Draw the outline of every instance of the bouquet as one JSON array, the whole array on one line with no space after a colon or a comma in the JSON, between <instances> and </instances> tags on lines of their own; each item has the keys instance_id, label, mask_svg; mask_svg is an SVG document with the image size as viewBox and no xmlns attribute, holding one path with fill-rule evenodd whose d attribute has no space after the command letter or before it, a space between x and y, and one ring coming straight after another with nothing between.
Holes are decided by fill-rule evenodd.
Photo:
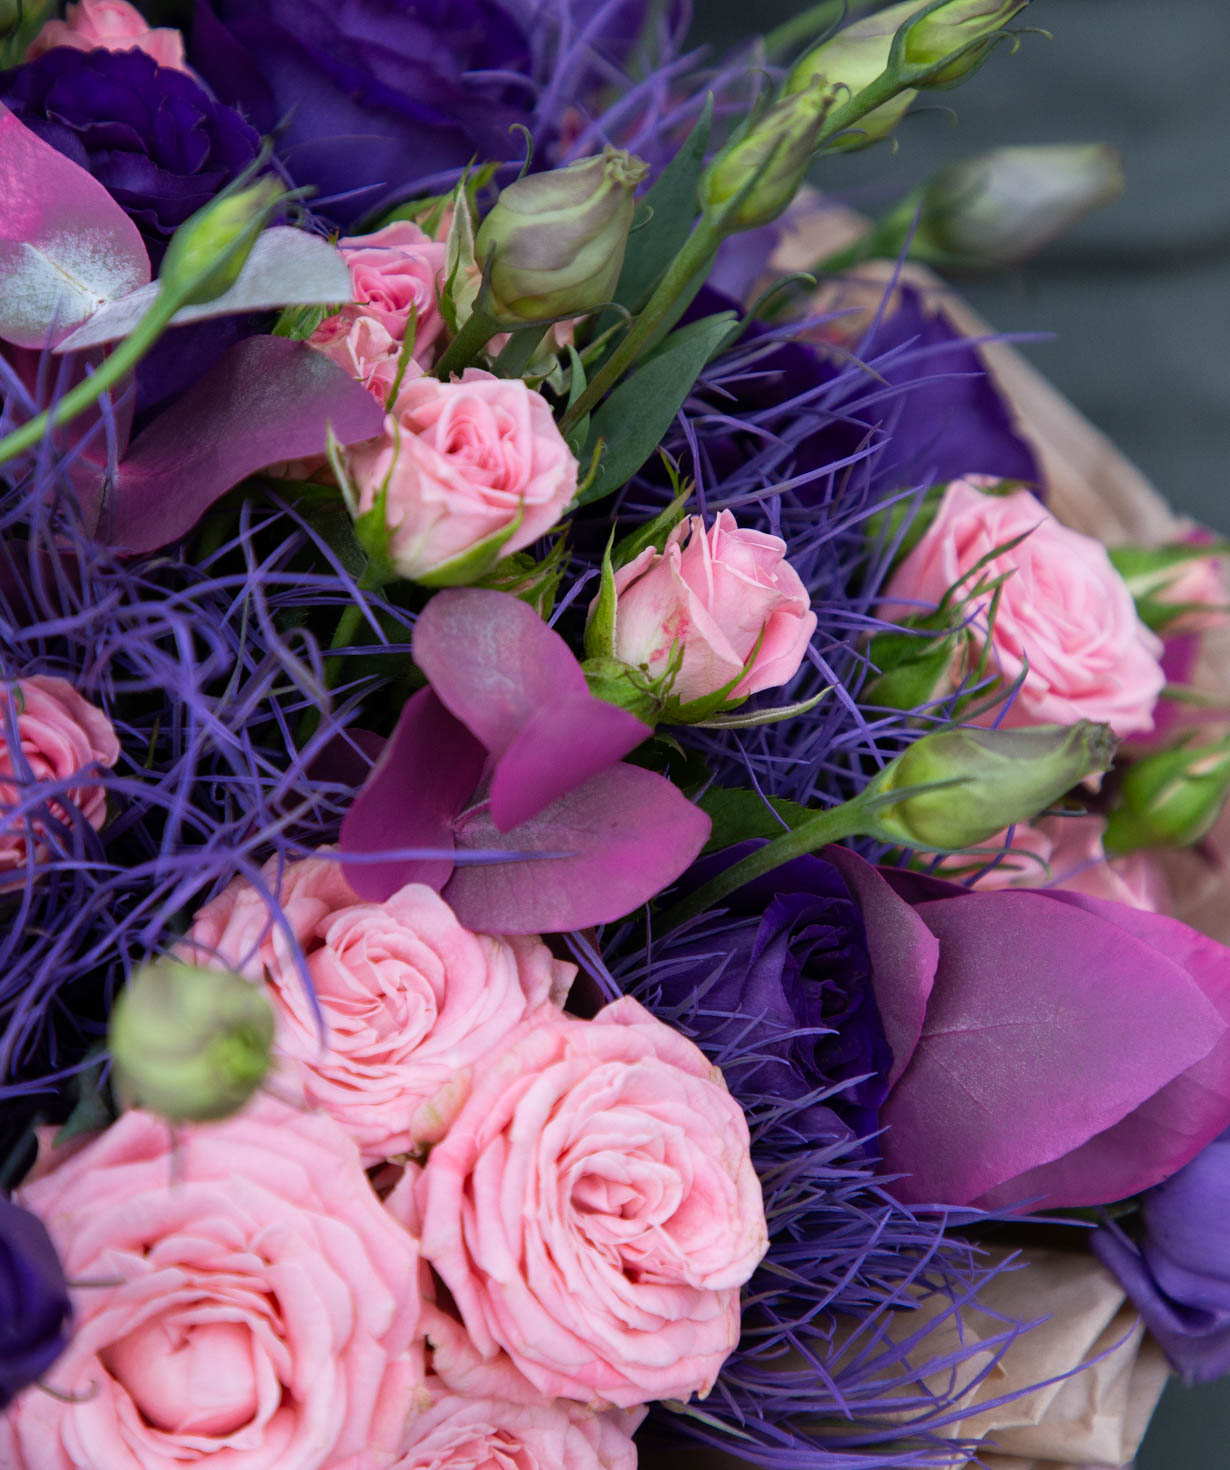
<instances>
[{"instance_id":1,"label":"bouquet","mask_svg":"<svg viewBox=\"0 0 1230 1470\"><path fill-rule=\"evenodd\" d=\"M872 223L824 199L824 158L890 140L910 106L1016 48L1025 0L818 5L729 58L686 49L686 7L671 0L200 1L194 6L0 3L0 946L0 1466L5 1470L627 1470L681 1455L713 1467L1110 1466L1130 1461L1169 1369L1203 1380L1230 1370L1230 1302L1220 1220L1230 1166L1230 953L1220 944L1218 821L1230 784L1219 648L1227 624L1222 542L1181 522L943 284L949 272L1013 263L1119 187L1115 159L1101 146L1002 149L947 170Z\"/></svg>"}]
</instances>

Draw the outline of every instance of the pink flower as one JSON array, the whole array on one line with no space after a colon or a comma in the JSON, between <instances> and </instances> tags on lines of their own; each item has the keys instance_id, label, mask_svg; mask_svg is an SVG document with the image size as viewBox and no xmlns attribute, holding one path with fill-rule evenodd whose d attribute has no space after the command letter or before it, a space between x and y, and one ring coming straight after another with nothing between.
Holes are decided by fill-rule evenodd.
<instances>
[{"instance_id":1,"label":"pink flower","mask_svg":"<svg viewBox=\"0 0 1230 1470\"><path fill-rule=\"evenodd\" d=\"M58 826L82 818L98 831L107 817L105 789L88 779L92 768L114 766L121 749L110 720L62 678L39 674L0 688L0 873L22 867L27 863L30 837L48 836L47 812ZM46 853L47 844L36 840L35 853ZM12 742L13 722L16 728L17 749Z\"/></svg>"},{"instance_id":2,"label":"pink flower","mask_svg":"<svg viewBox=\"0 0 1230 1470\"><path fill-rule=\"evenodd\" d=\"M151 28L141 14L126 0L79 0L68 5L65 20L50 20L43 25L29 48L28 57L33 58L55 47L69 47L82 50L101 49L122 51L136 49L149 54L159 66L187 71L182 34L175 28Z\"/></svg>"},{"instance_id":3,"label":"pink flower","mask_svg":"<svg viewBox=\"0 0 1230 1470\"><path fill-rule=\"evenodd\" d=\"M594 1405L626 1407L708 1391L739 1336L739 1292L764 1254L767 1238L760 1187L751 1163L747 1124L716 1071L693 1044L650 1016L637 1002L623 998L587 1021L544 1008L525 1023L485 1065L464 1108L429 1157L415 1189L422 1220L422 1253L445 1283L479 1356L493 1360L503 1352L539 1392Z\"/></svg>"},{"instance_id":4,"label":"pink flower","mask_svg":"<svg viewBox=\"0 0 1230 1470\"><path fill-rule=\"evenodd\" d=\"M423 1412L407 1414L401 1453L391 1470L637 1470L637 1449L630 1435L644 1414L640 1411L610 1411L603 1413L563 1401L532 1406L487 1399L465 1398L444 1393Z\"/></svg>"},{"instance_id":5,"label":"pink flower","mask_svg":"<svg viewBox=\"0 0 1230 1470\"><path fill-rule=\"evenodd\" d=\"M382 1470L394 1461L406 1402L421 1382L415 1240L384 1211L365 1177L355 1147L332 1121L263 1099L235 1119L172 1136L163 1121L130 1111L98 1139L19 1192L22 1203L46 1223L71 1279L92 1282L74 1293L77 1330L55 1368L55 1384L76 1402L33 1391L17 1399L0 1428L0 1462L9 1470L177 1470L196 1461L221 1470L331 1470L355 1456L362 1470Z\"/></svg>"},{"instance_id":6,"label":"pink flower","mask_svg":"<svg viewBox=\"0 0 1230 1470\"><path fill-rule=\"evenodd\" d=\"M577 463L559 431L546 400L520 380L502 380L482 370L468 369L459 381L445 383L423 376L403 385L383 438L353 451L349 465L359 491L360 511L370 510L385 487L391 558L400 575L410 578L422 577L489 538L507 534L498 551L505 555L529 545L550 529L571 501L577 489Z\"/></svg>"},{"instance_id":7,"label":"pink flower","mask_svg":"<svg viewBox=\"0 0 1230 1470\"><path fill-rule=\"evenodd\" d=\"M1012 683L1029 667L1003 721L1007 725L1070 724L1085 719L1106 723L1119 735L1151 728L1154 708L1166 680L1159 663L1162 642L1139 621L1131 595L1100 541L1062 526L1029 491L1019 490L1006 495L984 495L978 486L993 483L987 477L972 476L950 484L925 535L897 569L887 586L881 616L897 616L939 604L945 593L984 558L991 557L962 590L1006 574L990 638L991 654L1005 683ZM976 638L986 637L986 598ZM995 549L1023 536L1011 550L992 556Z\"/></svg>"},{"instance_id":8,"label":"pink flower","mask_svg":"<svg viewBox=\"0 0 1230 1470\"><path fill-rule=\"evenodd\" d=\"M1211 555L1181 562L1173 570L1173 575L1151 594L1161 604L1183 609L1164 628L1166 638L1206 633L1226 627L1230 622L1230 589L1227 585L1222 558ZM1196 546L1212 539L1211 534L1202 528L1196 528L1183 539Z\"/></svg>"},{"instance_id":9,"label":"pink flower","mask_svg":"<svg viewBox=\"0 0 1230 1470\"><path fill-rule=\"evenodd\" d=\"M437 1140L465 1099L474 1066L536 1007L553 998L562 1002L576 973L574 965L554 959L542 941L528 936L498 937L468 932L437 893L418 883L404 887L383 902L363 902L354 894L335 860L315 858L289 865L279 878L275 861L263 873L304 956L323 1022L323 1032L285 932L273 923L263 893L241 878L196 915L183 950L199 962L219 962L267 985L278 1018L275 1045L279 1079L292 1079L306 1103L331 1115L359 1145L366 1163L375 1163Z\"/></svg>"},{"instance_id":10,"label":"pink flower","mask_svg":"<svg viewBox=\"0 0 1230 1470\"><path fill-rule=\"evenodd\" d=\"M729 511L722 511L707 532L700 517L690 517L673 531L662 554L650 547L616 573L615 657L655 675L665 672L677 644L683 657L669 693L682 704L709 695L733 683L732 700L785 684L799 669L817 622L806 590L785 556L787 544L778 537L738 526Z\"/></svg>"},{"instance_id":11,"label":"pink flower","mask_svg":"<svg viewBox=\"0 0 1230 1470\"><path fill-rule=\"evenodd\" d=\"M309 338L310 343L368 389L383 406L387 401L396 379L401 353L401 344L378 317L366 313L359 307L351 306L323 321ZM418 376L423 371L415 361L407 364L406 373L408 377Z\"/></svg>"}]
</instances>

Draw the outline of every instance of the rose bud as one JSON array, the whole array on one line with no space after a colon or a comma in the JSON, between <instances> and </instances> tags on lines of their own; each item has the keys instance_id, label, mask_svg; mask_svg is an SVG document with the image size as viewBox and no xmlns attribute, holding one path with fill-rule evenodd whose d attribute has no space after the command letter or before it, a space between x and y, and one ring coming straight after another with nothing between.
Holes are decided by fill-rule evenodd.
<instances>
[{"instance_id":1,"label":"rose bud","mask_svg":"<svg viewBox=\"0 0 1230 1470\"><path fill-rule=\"evenodd\" d=\"M61 1263L44 1226L35 1216L0 1194L0 1410L4 1410L20 1391L41 1377L66 1346L71 1309Z\"/></svg>"},{"instance_id":2,"label":"rose bud","mask_svg":"<svg viewBox=\"0 0 1230 1470\"><path fill-rule=\"evenodd\" d=\"M232 972L201 968L172 960L159 960L138 971L115 1001L108 1036L117 1087L127 1100L175 1122L202 1122L223 1118L241 1109L258 1089L269 1071L275 1021L271 1004L262 989Z\"/></svg>"},{"instance_id":3,"label":"rose bud","mask_svg":"<svg viewBox=\"0 0 1230 1470\"><path fill-rule=\"evenodd\" d=\"M223 193L187 219L172 235L158 276L164 292L173 294L179 306L197 304L217 299L235 285L255 243L283 192L280 182L269 176L243 189Z\"/></svg>"},{"instance_id":4,"label":"rose bud","mask_svg":"<svg viewBox=\"0 0 1230 1470\"><path fill-rule=\"evenodd\" d=\"M504 188L475 237L475 257L487 266L491 310L503 325L540 322L589 313L611 300L617 286L635 210L634 189L648 175L648 166L630 153L607 146L603 153L560 169L529 175Z\"/></svg>"},{"instance_id":5,"label":"rose bud","mask_svg":"<svg viewBox=\"0 0 1230 1470\"><path fill-rule=\"evenodd\" d=\"M729 511L722 511L707 531L700 516L690 517L673 530L662 552L650 547L614 574L616 598L611 656L654 677L668 675L674 660L679 662L664 691L673 704L683 705L723 691L733 701L788 682L800 666L817 623L806 588L785 557L787 546L780 537L738 526Z\"/></svg>"},{"instance_id":6,"label":"rose bud","mask_svg":"<svg viewBox=\"0 0 1230 1470\"><path fill-rule=\"evenodd\" d=\"M713 159L701 179L699 193L701 207L707 216L719 216L723 227L729 232L756 229L773 221L789 206L803 181L812 158L825 117L833 103L833 95L814 83L803 90L780 98L764 115ZM733 213L724 212L733 205Z\"/></svg>"},{"instance_id":7,"label":"rose bud","mask_svg":"<svg viewBox=\"0 0 1230 1470\"><path fill-rule=\"evenodd\" d=\"M1198 841L1213 827L1230 793L1230 744L1222 742L1157 751L1132 763L1123 778L1118 803L1108 816L1105 846L1109 853L1120 854L1147 847L1186 846Z\"/></svg>"},{"instance_id":8,"label":"rose bud","mask_svg":"<svg viewBox=\"0 0 1230 1470\"><path fill-rule=\"evenodd\" d=\"M1119 154L1107 143L1003 147L958 162L940 171L924 188L921 220L911 248L915 258L962 269L992 269L1013 266L1033 256L1094 209L1112 201L1122 192L1124 180Z\"/></svg>"},{"instance_id":9,"label":"rose bud","mask_svg":"<svg viewBox=\"0 0 1230 1470\"><path fill-rule=\"evenodd\" d=\"M80 0L67 6L64 20L53 19L46 22L31 43L26 59L30 60L58 46L81 50L102 49L115 51L140 50L149 55L159 66L186 71L183 37L177 29L166 27L152 28L136 8L125 0ZM22 18L23 7L19 0L0 0L0 33L13 26Z\"/></svg>"},{"instance_id":10,"label":"rose bud","mask_svg":"<svg viewBox=\"0 0 1230 1470\"><path fill-rule=\"evenodd\" d=\"M907 66L933 68L919 84L927 88L946 88L958 84L979 67L1007 23L1026 8L1030 0L951 0L946 4L922 14L904 37L904 59Z\"/></svg>"},{"instance_id":11,"label":"rose bud","mask_svg":"<svg viewBox=\"0 0 1230 1470\"><path fill-rule=\"evenodd\" d=\"M872 801L867 831L885 841L931 850L958 850L982 843L1011 825L1029 820L1085 778L1109 767L1117 743L1108 727L1083 720L1070 728L1057 725L1010 729L952 728L923 736L886 767L863 794ZM875 799L893 792L927 787L881 805Z\"/></svg>"}]
</instances>

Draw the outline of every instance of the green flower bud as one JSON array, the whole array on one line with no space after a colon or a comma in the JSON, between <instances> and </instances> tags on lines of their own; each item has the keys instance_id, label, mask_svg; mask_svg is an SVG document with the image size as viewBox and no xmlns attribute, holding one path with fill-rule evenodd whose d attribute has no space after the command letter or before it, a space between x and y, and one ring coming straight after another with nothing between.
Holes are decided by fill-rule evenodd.
<instances>
[{"instance_id":1,"label":"green flower bud","mask_svg":"<svg viewBox=\"0 0 1230 1470\"><path fill-rule=\"evenodd\" d=\"M1123 777L1118 804L1108 816L1103 846L1108 853L1118 855L1149 847L1190 845L1200 840L1214 825L1230 793L1230 747L1224 742L1159 751L1134 762Z\"/></svg>"},{"instance_id":2,"label":"green flower bud","mask_svg":"<svg viewBox=\"0 0 1230 1470\"><path fill-rule=\"evenodd\" d=\"M275 178L265 177L248 187L219 195L181 225L170 241L159 275L164 291L174 293L181 306L216 300L235 284L256 241L284 190Z\"/></svg>"},{"instance_id":3,"label":"green flower bud","mask_svg":"<svg viewBox=\"0 0 1230 1470\"><path fill-rule=\"evenodd\" d=\"M815 84L779 100L710 162L700 181L699 199L706 215L716 215L738 198L733 213L723 214L723 226L730 232L754 229L771 222L789 206L804 179L833 97Z\"/></svg>"},{"instance_id":4,"label":"green flower bud","mask_svg":"<svg viewBox=\"0 0 1230 1470\"><path fill-rule=\"evenodd\" d=\"M865 795L874 798L921 787L895 801L873 802L866 831L884 840L926 850L959 850L981 844L1008 826L1031 819L1088 776L1108 768L1117 742L1107 726L1083 721L1073 726L1043 726L1013 729L952 728L922 737L886 768L868 787Z\"/></svg>"},{"instance_id":5,"label":"green flower bud","mask_svg":"<svg viewBox=\"0 0 1230 1470\"><path fill-rule=\"evenodd\" d=\"M955 86L977 69L1007 23L1027 7L1029 0L949 0L918 19L905 35L904 60L907 66L933 69L918 84L926 88L943 88ZM948 65L939 65L949 59Z\"/></svg>"},{"instance_id":6,"label":"green flower bud","mask_svg":"<svg viewBox=\"0 0 1230 1470\"><path fill-rule=\"evenodd\" d=\"M942 169L924 188L921 218L911 251L917 258L968 269L992 269L1015 265L1038 252L1092 210L1113 200L1122 192L1124 180L1119 155L1110 145L1097 143L1010 147L992 150Z\"/></svg>"},{"instance_id":7,"label":"green flower bud","mask_svg":"<svg viewBox=\"0 0 1230 1470\"><path fill-rule=\"evenodd\" d=\"M634 188L648 175L648 165L631 154L608 146L603 153L557 170L529 175L506 187L482 223L474 242L477 261L488 266L489 310L504 324L543 322L594 311L614 297L635 212Z\"/></svg>"},{"instance_id":8,"label":"green flower bud","mask_svg":"<svg viewBox=\"0 0 1230 1470\"><path fill-rule=\"evenodd\" d=\"M109 1044L118 1090L128 1100L176 1122L200 1122L226 1117L243 1106L268 1075L275 1016L263 989L230 972L202 968L165 958L138 970L114 1004L109 1029Z\"/></svg>"}]
</instances>

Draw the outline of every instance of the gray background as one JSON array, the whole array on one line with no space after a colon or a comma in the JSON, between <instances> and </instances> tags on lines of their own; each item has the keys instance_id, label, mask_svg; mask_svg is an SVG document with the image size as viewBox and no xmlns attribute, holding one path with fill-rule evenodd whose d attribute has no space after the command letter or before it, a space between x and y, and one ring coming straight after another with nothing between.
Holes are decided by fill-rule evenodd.
<instances>
[{"instance_id":1,"label":"gray background","mask_svg":"<svg viewBox=\"0 0 1230 1470\"><path fill-rule=\"evenodd\" d=\"M952 159L1002 143L1108 140L1121 149L1128 181L1125 195L1011 277L966 284L970 302L1000 330L1054 331L1057 340L1024 348L1043 372L1140 465L1172 503L1226 534L1230 529L1230 0L1036 0L1019 23L1047 28L1055 39L1027 35L1015 57L1003 50L964 88L932 97L960 113L958 126L940 109L914 116L899 130L897 154L883 147L827 161L816 182L873 213ZM1138 1460L1139 1470L1226 1470L1230 1465L1230 1381L1193 1389L1169 1388ZM696 0L696 38L730 41L773 26L807 7L792 0Z\"/></svg>"}]
</instances>

